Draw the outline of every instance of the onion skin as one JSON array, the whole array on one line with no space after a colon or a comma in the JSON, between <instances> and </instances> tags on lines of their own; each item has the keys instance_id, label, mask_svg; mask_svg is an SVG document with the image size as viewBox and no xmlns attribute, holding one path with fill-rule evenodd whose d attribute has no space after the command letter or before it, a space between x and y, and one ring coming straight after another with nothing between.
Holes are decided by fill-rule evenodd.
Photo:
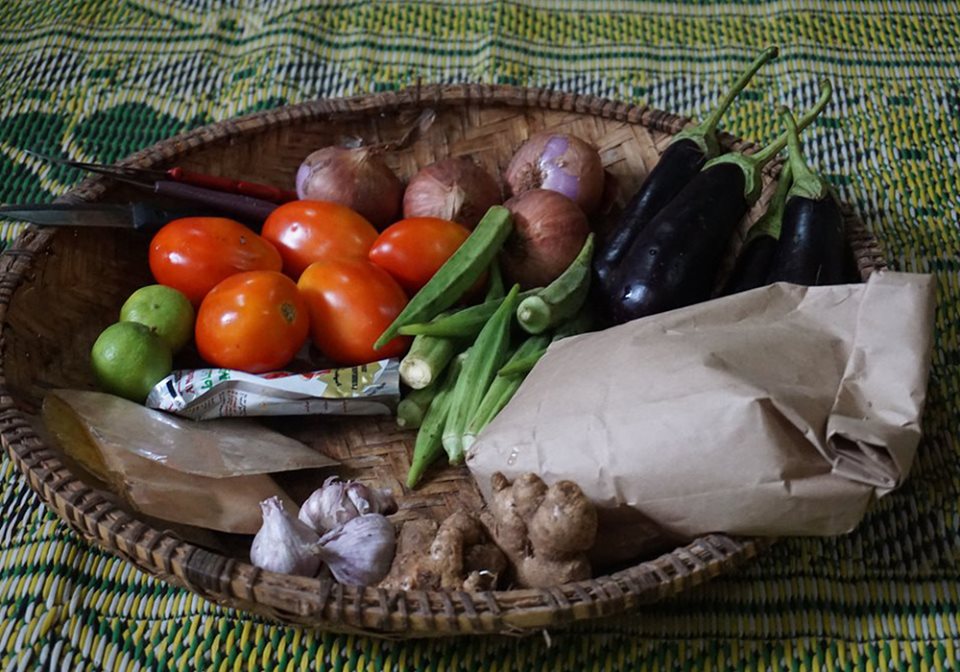
<instances>
[{"instance_id":1,"label":"onion skin","mask_svg":"<svg viewBox=\"0 0 960 672\"><path fill-rule=\"evenodd\" d=\"M501 268L508 283L519 283L522 289L546 286L558 277L574 260L582 248L591 230L586 216L574 201L557 192L543 189L533 189L522 193L508 200L504 205L512 214L514 221L514 231L505 243L500 256Z\"/></svg>"},{"instance_id":2,"label":"onion skin","mask_svg":"<svg viewBox=\"0 0 960 672\"><path fill-rule=\"evenodd\" d=\"M604 170L600 156L595 148L576 136L561 133L543 132L533 136L521 146L512 159L505 173L505 179L512 195L518 195L532 189L545 189L559 192L570 198L587 214L594 213L600 204L604 187Z\"/></svg>"},{"instance_id":3,"label":"onion skin","mask_svg":"<svg viewBox=\"0 0 960 672\"><path fill-rule=\"evenodd\" d=\"M410 180L403 197L403 215L405 219L416 217L432 217L453 221L473 229L490 207L502 203L500 187L491 175L467 157L451 157L424 167Z\"/></svg>"},{"instance_id":4,"label":"onion skin","mask_svg":"<svg viewBox=\"0 0 960 672\"><path fill-rule=\"evenodd\" d=\"M386 164L377 148L349 148L330 146L311 153L299 167L296 178L296 190L300 199L328 201L344 205L356 211L373 224L378 231L385 228L399 218L403 193L403 186L400 180Z\"/></svg>"}]
</instances>

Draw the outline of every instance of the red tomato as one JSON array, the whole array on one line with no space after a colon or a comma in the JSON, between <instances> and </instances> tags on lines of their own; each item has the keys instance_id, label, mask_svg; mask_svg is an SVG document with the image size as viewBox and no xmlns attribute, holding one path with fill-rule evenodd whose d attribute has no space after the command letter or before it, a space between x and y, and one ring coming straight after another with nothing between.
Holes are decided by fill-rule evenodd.
<instances>
[{"instance_id":1,"label":"red tomato","mask_svg":"<svg viewBox=\"0 0 960 672\"><path fill-rule=\"evenodd\" d=\"M196 345L202 358L214 366L257 373L279 370L290 362L305 342L309 332L309 317L306 303L292 280L278 271L251 271L230 276L211 290L204 299L198 311L195 328Z\"/></svg>"},{"instance_id":2,"label":"red tomato","mask_svg":"<svg viewBox=\"0 0 960 672\"><path fill-rule=\"evenodd\" d=\"M365 259L372 243L377 237L377 231L366 219L353 210L343 205L326 201L302 200L289 202L280 206L269 215L262 230L262 235L277 247L283 259L284 272L296 280L311 262L341 259Z\"/></svg>"},{"instance_id":3,"label":"red tomato","mask_svg":"<svg viewBox=\"0 0 960 672\"><path fill-rule=\"evenodd\" d=\"M402 220L393 224L380 233L370 249L369 259L392 275L408 294L412 295L419 291L469 236L471 231L456 222L430 217L415 217Z\"/></svg>"},{"instance_id":4,"label":"red tomato","mask_svg":"<svg viewBox=\"0 0 960 672\"><path fill-rule=\"evenodd\" d=\"M409 345L410 337L397 337L378 350L373 350L373 344L407 304L407 297L395 280L386 272L368 261L358 260L341 260L315 263L309 266L300 277L298 286L307 303L310 314L312 341L325 355L339 364L350 365L365 363L403 354Z\"/></svg>"},{"instance_id":5,"label":"red tomato","mask_svg":"<svg viewBox=\"0 0 960 672\"><path fill-rule=\"evenodd\" d=\"M225 278L239 272L255 270L279 271L282 267L281 256L272 245L249 228L233 220L213 217L191 217L171 221L159 230L152 239L149 252L149 265L156 282L181 291L196 307L212 288Z\"/></svg>"}]
</instances>

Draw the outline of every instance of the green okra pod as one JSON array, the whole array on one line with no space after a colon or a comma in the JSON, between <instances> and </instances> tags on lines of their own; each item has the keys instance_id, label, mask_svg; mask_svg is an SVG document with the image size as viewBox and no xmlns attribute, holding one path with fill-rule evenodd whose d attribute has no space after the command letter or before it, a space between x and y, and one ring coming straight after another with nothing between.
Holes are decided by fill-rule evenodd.
<instances>
[{"instance_id":1,"label":"green okra pod","mask_svg":"<svg viewBox=\"0 0 960 672\"><path fill-rule=\"evenodd\" d=\"M427 321L456 303L489 266L512 230L512 220L509 210L501 206L492 206L467 239L448 259L420 291L415 294L400 313L374 343L374 349L379 349L399 334L399 329L406 324Z\"/></svg>"},{"instance_id":2,"label":"green okra pod","mask_svg":"<svg viewBox=\"0 0 960 672\"><path fill-rule=\"evenodd\" d=\"M411 390L401 398L397 406L396 417L398 426L405 429L414 429L420 426L424 417L438 390L439 385L432 385L424 388Z\"/></svg>"},{"instance_id":3,"label":"green okra pod","mask_svg":"<svg viewBox=\"0 0 960 672\"><path fill-rule=\"evenodd\" d=\"M517 311L518 320L522 328L529 333L536 334L543 333L578 312L586 300L589 291L591 270L594 247L594 234L590 233L577 256L564 272L546 287L532 296L522 299Z\"/></svg>"},{"instance_id":4,"label":"green okra pod","mask_svg":"<svg viewBox=\"0 0 960 672\"><path fill-rule=\"evenodd\" d=\"M416 336L423 335L450 338L458 338L471 339L475 337L503 302L504 297L499 297L447 314L440 315L429 322L415 323L403 326L399 330L399 334ZM522 300L539 292L543 288L534 288L520 293L519 298Z\"/></svg>"},{"instance_id":5,"label":"green okra pod","mask_svg":"<svg viewBox=\"0 0 960 672\"><path fill-rule=\"evenodd\" d=\"M479 405L484 394L508 355L512 321L519 298L519 285L514 285L501 305L479 333L471 349L451 398L451 405L444 428L442 442L452 464L461 464L464 457L462 437L468 421Z\"/></svg>"},{"instance_id":6,"label":"green okra pod","mask_svg":"<svg viewBox=\"0 0 960 672\"><path fill-rule=\"evenodd\" d=\"M450 364L422 421L416 438L413 455L406 482L407 487L412 488L418 484L427 468L443 453L442 434L449 409L450 396L456 384L469 351L456 355Z\"/></svg>"},{"instance_id":7,"label":"green okra pod","mask_svg":"<svg viewBox=\"0 0 960 672\"><path fill-rule=\"evenodd\" d=\"M477 436L508 403L522 382L525 375L505 376L501 374L493 378L477 409L468 422L462 439L464 450L468 450L475 441ZM528 359L532 354L542 355L551 340L545 335L529 336L510 357L503 368L507 368L516 363Z\"/></svg>"}]
</instances>

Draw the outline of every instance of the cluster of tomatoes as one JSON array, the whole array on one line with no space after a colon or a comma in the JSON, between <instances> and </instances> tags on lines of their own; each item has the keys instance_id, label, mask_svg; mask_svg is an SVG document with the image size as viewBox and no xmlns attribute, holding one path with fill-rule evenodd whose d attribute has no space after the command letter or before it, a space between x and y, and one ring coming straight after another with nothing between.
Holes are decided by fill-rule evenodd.
<instances>
[{"instance_id":1,"label":"cluster of tomatoes","mask_svg":"<svg viewBox=\"0 0 960 672\"><path fill-rule=\"evenodd\" d=\"M405 218L378 232L365 218L346 206L324 201L301 200L280 205L267 219L260 234L231 219L205 217L184 218L170 222L152 238L149 255L150 268L157 282L182 291L197 309L194 340L201 357L211 365L257 373L281 369L293 359L309 338L327 358L340 365L354 365L403 354L410 340L400 336L375 352L373 343L406 305L409 298L420 289L471 233L460 224L438 218Z\"/></svg>"}]
</instances>

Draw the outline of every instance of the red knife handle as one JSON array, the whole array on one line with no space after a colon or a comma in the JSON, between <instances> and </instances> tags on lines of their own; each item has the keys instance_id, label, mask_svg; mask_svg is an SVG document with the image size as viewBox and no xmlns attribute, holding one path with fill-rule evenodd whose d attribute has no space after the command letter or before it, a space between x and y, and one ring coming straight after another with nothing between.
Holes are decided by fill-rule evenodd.
<instances>
[{"instance_id":1,"label":"red knife handle","mask_svg":"<svg viewBox=\"0 0 960 672\"><path fill-rule=\"evenodd\" d=\"M275 203L241 194L236 194L204 188L181 182L162 180L154 184L153 189L156 194L190 202L216 209L242 221L258 232L269 214L279 206Z\"/></svg>"},{"instance_id":2,"label":"red knife handle","mask_svg":"<svg viewBox=\"0 0 960 672\"><path fill-rule=\"evenodd\" d=\"M283 203L298 199L298 194L294 191L280 189L273 186L192 172L186 171L179 167L167 170L167 176L174 181L223 192L234 193L279 203Z\"/></svg>"}]
</instances>

